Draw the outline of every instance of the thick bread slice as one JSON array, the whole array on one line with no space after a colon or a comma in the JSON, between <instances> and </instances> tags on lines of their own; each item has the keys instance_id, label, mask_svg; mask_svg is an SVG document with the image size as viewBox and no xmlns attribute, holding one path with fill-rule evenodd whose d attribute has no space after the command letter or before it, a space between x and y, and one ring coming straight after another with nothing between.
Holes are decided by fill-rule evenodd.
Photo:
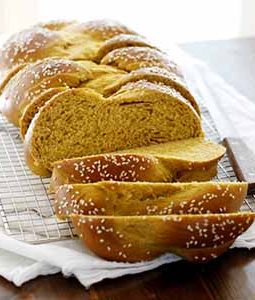
<instances>
[{"instance_id":1,"label":"thick bread slice","mask_svg":"<svg viewBox=\"0 0 255 300\"><path fill-rule=\"evenodd\" d=\"M193 183L170 183L128 182L114 182L107 181L88 184L77 184L60 186L56 194L55 201L55 212L58 218L63 219L68 218L71 214L88 215L120 215L124 216L133 215L157 215L180 214L201 214L237 212L240 208L247 194L247 183L220 182L220 183L211 182Z\"/></svg>"},{"instance_id":2,"label":"thick bread slice","mask_svg":"<svg viewBox=\"0 0 255 300\"><path fill-rule=\"evenodd\" d=\"M105 88L103 92L105 96L109 96L117 92L122 91L122 87L128 83L143 80L172 87L177 91L185 98L188 100L197 112L199 115L200 113L199 107L193 96L188 89L182 77L178 76L172 72L162 68L156 67L149 67L145 68L138 69L120 77L119 80L115 81L110 85Z\"/></svg>"},{"instance_id":3,"label":"thick bread slice","mask_svg":"<svg viewBox=\"0 0 255 300\"><path fill-rule=\"evenodd\" d=\"M94 216L72 215L72 221L78 234L88 248L100 257L110 260L126 262L135 262L153 259L165 253L169 252L174 253L190 261L197 262L205 262L215 258L225 252L238 236L248 229L253 222L255 217L255 213L235 213L231 214L191 215L146 216Z\"/></svg>"},{"instance_id":4,"label":"thick bread slice","mask_svg":"<svg viewBox=\"0 0 255 300\"><path fill-rule=\"evenodd\" d=\"M203 136L200 118L190 104L177 92L167 87L163 87L151 84L142 87L138 86L124 93L106 99L99 94L89 89L71 89L56 95L43 106L30 125L25 138L25 152L27 163L34 172L39 175L48 175L53 162L63 159L101 153L105 153L142 146L187 138Z\"/></svg>"},{"instance_id":5,"label":"thick bread slice","mask_svg":"<svg viewBox=\"0 0 255 300\"><path fill-rule=\"evenodd\" d=\"M28 104L24 110L22 115L19 120L21 138L24 140L25 135L32 120L41 107L55 95L68 89L68 87L59 87L57 88L51 88L41 93L38 97L34 99Z\"/></svg>"},{"instance_id":6,"label":"thick bread slice","mask_svg":"<svg viewBox=\"0 0 255 300\"><path fill-rule=\"evenodd\" d=\"M153 46L143 37L137 35L125 34L120 34L110 39L105 41L99 49L97 53L96 60L99 63L106 54L116 49L121 48L135 46L144 47L157 48Z\"/></svg>"},{"instance_id":7,"label":"thick bread slice","mask_svg":"<svg viewBox=\"0 0 255 300\"><path fill-rule=\"evenodd\" d=\"M7 118L12 123L17 126L19 125L19 120L27 106L42 93L53 87L74 87L78 86L83 82L87 81L92 78L91 72L81 64L67 60L61 59L47 58L36 63L28 65L15 75L4 88L0 101L0 110Z\"/></svg>"},{"instance_id":8,"label":"thick bread slice","mask_svg":"<svg viewBox=\"0 0 255 300\"><path fill-rule=\"evenodd\" d=\"M104 64L114 66L118 68L129 72L135 70L145 67L150 67L155 66L163 68L169 70L177 75L182 76L181 70L179 68L176 63L170 60L167 55L155 49L146 47L125 47L123 48L119 48L114 50L110 52L101 60L101 64Z\"/></svg>"},{"instance_id":9,"label":"thick bread slice","mask_svg":"<svg viewBox=\"0 0 255 300\"><path fill-rule=\"evenodd\" d=\"M217 163L225 152L225 148L217 144L210 141L206 141L202 138L192 138L194 139L183 140L137 148L128 150L120 151L122 153L89 156L59 161L53 164L53 171L51 179L51 191L56 191L60 185L76 183L87 183L110 180L121 181L127 181L170 182L179 181L183 182L196 181L206 181L211 179L217 174Z\"/></svg>"}]
</instances>

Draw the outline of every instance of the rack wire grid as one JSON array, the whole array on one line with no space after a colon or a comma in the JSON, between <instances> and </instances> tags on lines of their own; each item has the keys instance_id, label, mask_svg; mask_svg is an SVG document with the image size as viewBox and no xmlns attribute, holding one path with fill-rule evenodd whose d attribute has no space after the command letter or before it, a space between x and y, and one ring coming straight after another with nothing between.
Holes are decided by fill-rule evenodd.
<instances>
[{"instance_id":1,"label":"rack wire grid","mask_svg":"<svg viewBox=\"0 0 255 300\"><path fill-rule=\"evenodd\" d=\"M23 145L19 135L19 130L9 123L0 115L0 217L0 228L8 235L16 239L35 244L68 239L76 237L75 233L71 224L67 221L60 221L55 218L53 206L54 201L53 195L48 193L49 179L33 175L26 165L23 156ZM208 110L202 103L200 103L203 125L207 138L220 143L220 138L214 123ZM218 166L218 176L213 180L220 181L237 181L237 179L226 154ZM252 195L247 197L241 210L255 211L255 199Z\"/></svg>"}]
</instances>

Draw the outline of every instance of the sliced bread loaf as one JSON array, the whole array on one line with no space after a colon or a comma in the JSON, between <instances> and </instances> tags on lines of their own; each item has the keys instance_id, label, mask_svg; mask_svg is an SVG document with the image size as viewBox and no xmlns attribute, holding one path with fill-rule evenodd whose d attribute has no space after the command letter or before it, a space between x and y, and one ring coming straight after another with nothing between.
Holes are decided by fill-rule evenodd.
<instances>
[{"instance_id":1,"label":"sliced bread loaf","mask_svg":"<svg viewBox=\"0 0 255 300\"><path fill-rule=\"evenodd\" d=\"M55 213L60 219L64 219L73 214L86 215L120 215L124 216L135 215L158 215L181 214L195 214L224 213L237 212L240 208L247 194L247 183L237 183L223 182L217 183L213 182L187 183L160 183L138 182L114 182L107 181L88 184L82 184L64 185L60 186L56 194L55 209Z\"/></svg>"},{"instance_id":2,"label":"sliced bread loaf","mask_svg":"<svg viewBox=\"0 0 255 300\"><path fill-rule=\"evenodd\" d=\"M253 222L255 217L255 213L234 213L232 214L186 215L148 216L94 216L72 215L71 218L77 232L88 248L100 257L110 260L126 262L135 262L153 259L165 253L174 253L190 261L197 262L205 262L217 257L227 250L238 236L248 229Z\"/></svg>"},{"instance_id":3,"label":"sliced bread loaf","mask_svg":"<svg viewBox=\"0 0 255 300\"><path fill-rule=\"evenodd\" d=\"M167 87L159 86L151 83L147 83L130 88L121 94L106 98L90 89L71 89L56 95L42 107L31 123L25 137L25 152L27 163L34 172L39 175L47 175L52 167L52 163L61 159L101 153L105 153L142 146L195 137L204 136L200 118L188 101L177 92Z\"/></svg>"},{"instance_id":4,"label":"sliced bread loaf","mask_svg":"<svg viewBox=\"0 0 255 300\"><path fill-rule=\"evenodd\" d=\"M202 138L193 138L191 139L171 142L122 151L118 154L95 155L59 161L53 164L53 171L51 179L51 191L56 191L60 185L76 183L87 183L110 180L121 181L146 181L150 182L195 181L204 181L212 179L217 174L217 163L225 152L225 148L210 141L206 141Z\"/></svg>"}]
</instances>

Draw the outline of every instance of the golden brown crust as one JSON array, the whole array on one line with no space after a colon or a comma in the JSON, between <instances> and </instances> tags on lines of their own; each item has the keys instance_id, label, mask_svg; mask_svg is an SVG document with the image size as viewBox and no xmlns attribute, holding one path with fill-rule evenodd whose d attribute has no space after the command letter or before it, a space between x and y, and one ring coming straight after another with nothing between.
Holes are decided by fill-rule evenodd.
<instances>
[{"instance_id":1,"label":"golden brown crust","mask_svg":"<svg viewBox=\"0 0 255 300\"><path fill-rule=\"evenodd\" d=\"M142 216L90 216L72 215L72 221L78 234L89 249L99 256L109 260L128 262L134 262L153 259L167 252L175 253L191 261L198 262L206 262L216 257L226 250L234 241L238 236L248 229L253 222L255 217L255 213L235 213L231 214L193 215Z\"/></svg>"},{"instance_id":2,"label":"golden brown crust","mask_svg":"<svg viewBox=\"0 0 255 300\"><path fill-rule=\"evenodd\" d=\"M168 56L158 50L146 47L125 47L114 50L109 53L101 60L101 64L104 64L118 67L118 68L129 72L135 70L146 67L150 67L155 66L159 67L164 68L177 75L182 76L182 74L177 64L170 60Z\"/></svg>"},{"instance_id":3,"label":"golden brown crust","mask_svg":"<svg viewBox=\"0 0 255 300\"><path fill-rule=\"evenodd\" d=\"M60 185L72 183L86 183L111 180L120 181L127 181L131 182L138 181L153 181L158 182L171 181L171 173L167 171L157 158L150 155L145 156L137 154L108 154L104 155L89 156L82 158L72 159L68 159L54 163L53 166L53 172L51 180L51 190L56 191Z\"/></svg>"},{"instance_id":4,"label":"golden brown crust","mask_svg":"<svg viewBox=\"0 0 255 300\"><path fill-rule=\"evenodd\" d=\"M96 61L100 63L100 62L104 56L105 56L110 52L116 49L121 48L134 46L155 48L157 47L152 46L148 41L140 36L136 35L126 34L120 34L110 39L106 40L98 50L96 57Z\"/></svg>"},{"instance_id":5,"label":"golden brown crust","mask_svg":"<svg viewBox=\"0 0 255 300\"><path fill-rule=\"evenodd\" d=\"M200 182L211 180L217 173L217 159L213 162L207 162L200 164L191 164L188 162L178 162L178 160L172 160L172 167L170 162L171 158L164 166L160 161L160 159L149 155L134 155L149 162L145 168L139 161L134 164L134 168L130 168L126 174L124 164L121 169L116 168L114 161L111 160L107 162L107 173L97 172L97 166L91 175L91 172L87 172L85 176L82 170L88 168L87 159L89 157L81 159L68 159L54 163L50 184L50 192L58 191L57 190L62 184L91 183L101 181L108 181L138 182L136 181L145 182L143 181L152 182L183 182L202 181ZM104 155L96 155L98 156L93 156L91 161L95 159L104 167L106 161ZM134 154L122 155L123 164L125 161L125 157L129 159L133 160ZM80 163L84 164L81 167ZM160 163L155 163L157 161Z\"/></svg>"},{"instance_id":6,"label":"golden brown crust","mask_svg":"<svg viewBox=\"0 0 255 300\"><path fill-rule=\"evenodd\" d=\"M195 183L179 183L117 182L104 181L90 184L69 184L60 186L56 193L55 202L55 212L58 218L63 219L68 218L71 214L88 215L112 215L116 216L143 215L196 214L227 213L237 212L240 208L247 194L247 183L215 183L211 182Z\"/></svg>"},{"instance_id":7,"label":"golden brown crust","mask_svg":"<svg viewBox=\"0 0 255 300\"><path fill-rule=\"evenodd\" d=\"M19 65L25 63L30 63L46 57L54 55L55 56L64 56L59 48L57 52L57 47L63 43L64 43L61 36L58 32L49 30L47 28L37 27L36 26L31 28L15 34L9 39L5 43L0 51L0 68L2 71L12 69L15 65Z\"/></svg>"},{"instance_id":8,"label":"golden brown crust","mask_svg":"<svg viewBox=\"0 0 255 300\"><path fill-rule=\"evenodd\" d=\"M135 34L134 32L115 22L108 22L101 20L102 21L97 21L80 24L76 22L60 21L56 21L38 24L28 29L22 31L14 35L5 43L0 51L0 67L1 77L5 77L9 70L18 65L25 63L35 62L41 59L49 57L58 57L74 59L93 59L97 51L105 40L122 33L127 34Z\"/></svg>"}]
</instances>

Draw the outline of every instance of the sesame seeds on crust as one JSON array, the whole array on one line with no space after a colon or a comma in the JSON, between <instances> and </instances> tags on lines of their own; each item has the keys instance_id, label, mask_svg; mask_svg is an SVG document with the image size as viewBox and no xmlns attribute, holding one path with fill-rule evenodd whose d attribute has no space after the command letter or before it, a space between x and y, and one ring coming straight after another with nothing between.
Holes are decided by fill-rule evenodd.
<instances>
[{"instance_id":1,"label":"sesame seeds on crust","mask_svg":"<svg viewBox=\"0 0 255 300\"><path fill-rule=\"evenodd\" d=\"M167 183L129 182L103 181L91 184L83 184L61 185L56 194L56 199L55 208L57 216L61 218L66 218L72 214L89 215L157 215L166 216L172 214L197 214L204 215L214 213L226 213L238 211L245 197L247 186L242 184L242 192L239 192L239 184L221 184L222 191L229 191L222 196L218 191L215 183L192 183L188 184L180 183ZM230 196L235 195L235 200Z\"/></svg>"},{"instance_id":2,"label":"sesame seeds on crust","mask_svg":"<svg viewBox=\"0 0 255 300\"><path fill-rule=\"evenodd\" d=\"M25 62L32 62L47 55L46 49L54 42L60 39L60 35L57 33L44 28L37 26L39 27L33 27L13 35L8 41L4 44L0 53L1 58L1 62L0 67L6 69L10 68L15 64L21 64Z\"/></svg>"},{"instance_id":3,"label":"sesame seeds on crust","mask_svg":"<svg viewBox=\"0 0 255 300\"><path fill-rule=\"evenodd\" d=\"M106 40L120 34L135 34L135 32L129 29L125 26L121 24L118 22L111 20L96 20L94 21L90 21L85 23L75 24L74 26L70 26L69 30L73 32L78 32L88 34L94 38L100 40Z\"/></svg>"},{"instance_id":4,"label":"sesame seeds on crust","mask_svg":"<svg viewBox=\"0 0 255 300\"><path fill-rule=\"evenodd\" d=\"M69 166L68 164L69 171L73 176L73 178L77 178L78 182L82 182L87 183L107 180L124 181L139 181L150 168L158 163L157 158L150 156L143 156L135 154L120 154L122 155L114 154L106 154L104 155L94 156L88 157L79 161L75 162ZM61 167L61 165L57 165L57 168Z\"/></svg>"},{"instance_id":5,"label":"sesame seeds on crust","mask_svg":"<svg viewBox=\"0 0 255 300\"><path fill-rule=\"evenodd\" d=\"M115 49L109 53L102 59L101 64L112 65L124 70L129 71L129 72L140 68L156 66L164 68L173 72L176 74L181 76L181 73L177 64L170 60L167 55L155 49L146 47L125 47L123 48Z\"/></svg>"}]
</instances>

